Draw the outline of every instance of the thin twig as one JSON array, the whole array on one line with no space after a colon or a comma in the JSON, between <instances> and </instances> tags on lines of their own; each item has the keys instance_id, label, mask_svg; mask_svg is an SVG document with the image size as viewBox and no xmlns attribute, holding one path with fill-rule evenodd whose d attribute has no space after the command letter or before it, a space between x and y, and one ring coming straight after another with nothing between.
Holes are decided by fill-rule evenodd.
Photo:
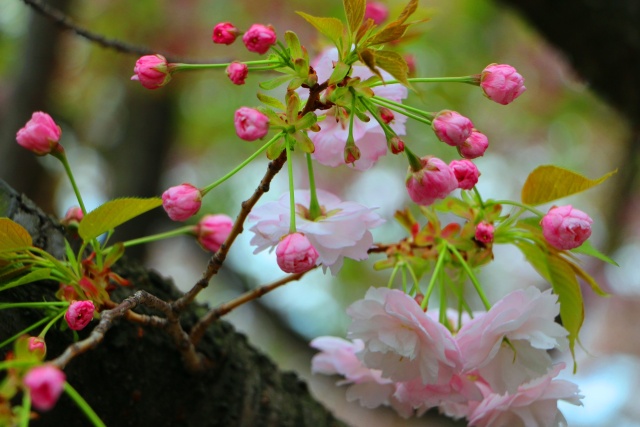
<instances>
[{"instance_id":1,"label":"thin twig","mask_svg":"<svg viewBox=\"0 0 640 427\"><path fill-rule=\"evenodd\" d=\"M190 333L190 337L191 341L194 345L198 344L204 334L206 328L221 317L227 314L239 306L251 301L257 299L281 286L291 282L296 281L303 277L309 270L306 272L298 273L289 275L281 279L271 283L246 292L234 299L220 305L212 309L204 316L197 323L192 329Z\"/></svg>"}]
</instances>

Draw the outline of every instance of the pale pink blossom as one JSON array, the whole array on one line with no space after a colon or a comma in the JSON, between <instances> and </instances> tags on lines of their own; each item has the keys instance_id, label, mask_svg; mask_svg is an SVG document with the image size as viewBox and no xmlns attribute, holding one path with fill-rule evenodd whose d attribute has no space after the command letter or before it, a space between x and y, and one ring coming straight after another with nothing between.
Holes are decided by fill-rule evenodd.
<instances>
[{"instance_id":1,"label":"pale pink blossom","mask_svg":"<svg viewBox=\"0 0 640 427\"><path fill-rule=\"evenodd\" d=\"M474 159L483 156L487 149L489 144L487 136L480 132L475 129L473 129L470 136L460 145L458 147L458 151L461 156L467 159Z\"/></svg>"},{"instance_id":2,"label":"pale pink blossom","mask_svg":"<svg viewBox=\"0 0 640 427\"><path fill-rule=\"evenodd\" d=\"M558 298L548 290L541 293L535 286L529 288L512 292L493 305L488 312L479 314L462 326L456 337L464 362L465 370L477 369L487 364L496 356L505 338L509 339L512 345L519 340L524 340L534 349L549 350L553 348L566 348L568 331L554 321L559 312ZM517 357L522 357L524 352L518 352Z\"/></svg>"},{"instance_id":3,"label":"pale pink blossom","mask_svg":"<svg viewBox=\"0 0 640 427\"><path fill-rule=\"evenodd\" d=\"M473 128L473 124L470 119L454 111L448 110L443 110L436 115L432 122L432 128L437 138L442 141L451 146L460 146L471 134Z\"/></svg>"},{"instance_id":4,"label":"pale pink blossom","mask_svg":"<svg viewBox=\"0 0 640 427\"><path fill-rule=\"evenodd\" d=\"M206 215L202 218L200 220L195 227L194 232L198 241L202 247L209 251L214 252L218 251L229 235L233 226L233 220L228 215L222 214L217 214L213 215Z\"/></svg>"},{"instance_id":5,"label":"pale pink blossom","mask_svg":"<svg viewBox=\"0 0 640 427\"><path fill-rule=\"evenodd\" d=\"M165 85L171 80L171 68L164 56L158 54L154 55L145 55L138 59L134 68L134 74L130 79L140 81L141 85L148 89L156 89Z\"/></svg>"},{"instance_id":6,"label":"pale pink blossom","mask_svg":"<svg viewBox=\"0 0 640 427\"><path fill-rule=\"evenodd\" d=\"M319 256L318 253L306 236L300 233L292 233L283 238L277 246L276 249L277 263L282 270L287 273L302 273L309 270L314 267Z\"/></svg>"},{"instance_id":7,"label":"pale pink blossom","mask_svg":"<svg viewBox=\"0 0 640 427\"><path fill-rule=\"evenodd\" d=\"M494 236L494 227L492 224L485 221L482 221L476 225L475 236L476 240L485 244L489 244L493 242Z\"/></svg>"},{"instance_id":8,"label":"pale pink blossom","mask_svg":"<svg viewBox=\"0 0 640 427\"><path fill-rule=\"evenodd\" d=\"M248 141L253 141L263 137L269 132L269 119L265 114L253 108L245 107L241 107L235 112L234 119L235 130L238 136L242 139Z\"/></svg>"},{"instance_id":9,"label":"pale pink blossom","mask_svg":"<svg viewBox=\"0 0 640 427\"><path fill-rule=\"evenodd\" d=\"M454 160L450 162L449 166L453 172L458 182L458 188L466 190L470 190L477 184L480 173L475 164L468 160L464 159L462 160Z\"/></svg>"},{"instance_id":10,"label":"pale pink blossom","mask_svg":"<svg viewBox=\"0 0 640 427\"><path fill-rule=\"evenodd\" d=\"M359 260L368 259L368 251L373 243L373 236L369 230L382 224L384 220L371 209L355 202L341 201L337 196L322 190L317 190L317 195L321 210L321 215L313 221L309 216L310 195L309 190L296 190L294 194L296 205L296 225L297 231L304 234L319 254L317 263L327 268L335 275L341 267L345 257ZM289 194L285 193L277 200L254 208L247 219L255 224L250 229L254 234L250 244L256 246L254 253L275 247L283 236L289 234L290 210Z\"/></svg>"},{"instance_id":11,"label":"pale pink blossom","mask_svg":"<svg viewBox=\"0 0 640 427\"><path fill-rule=\"evenodd\" d=\"M415 300L400 290L384 288L369 288L364 299L357 301L347 308L347 313L352 319L348 334L350 338L363 340L365 347L358 355L366 367L381 370L383 377L398 381L408 381L418 378L425 384L447 384L455 373L459 372L461 365L459 349L449 330L443 325L425 314Z\"/></svg>"},{"instance_id":12,"label":"pale pink blossom","mask_svg":"<svg viewBox=\"0 0 640 427\"><path fill-rule=\"evenodd\" d=\"M458 188L459 183L452 169L444 161L432 156L426 156L421 159L423 168L415 172L409 167L405 183L409 195L414 202L420 205L427 206L432 204L438 199L442 199L448 196L454 190Z\"/></svg>"},{"instance_id":13,"label":"pale pink blossom","mask_svg":"<svg viewBox=\"0 0 640 427\"><path fill-rule=\"evenodd\" d=\"M243 36L243 42L249 51L263 54L267 52L272 45L276 43L276 34L272 26L267 26L260 24L253 24L246 32Z\"/></svg>"},{"instance_id":14,"label":"pale pink blossom","mask_svg":"<svg viewBox=\"0 0 640 427\"><path fill-rule=\"evenodd\" d=\"M212 41L217 44L222 44L229 45L233 43L236 39L239 34L239 30L235 26L229 22L220 22L214 26L212 34Z\"/></svg>"},{"instance_id":15,"label":"pale pink blossom","mask_svg":"<svg viewBox=\"0 0 640 427\"><path fill-rule=\"evenodd\" d=\"M317 337L310 343L311 347L315 348L321 351L312 358L312 372L328 375L342 375L345 380L337 381L338 386L349 385L346 394L348 402L358 400L363 407L374 408L383 405L389 405L396 388L394 381L382 377L379 370L370 369L364 366L356 354L364 349L363 341L358 340L350 341L335 337Z\"/></svg>"},{"instance_id":16,"label":"pale pink blossom","mask_svg":"<svg viewBox=\"0 0 640 427\"><path fill-rule=\"evenodd\" d=\"M469 426L476 427L558 427L567 425L566 420L557 407L557 402L561 400L576 405L581 405L579 390L575 384L565 380L554 379L564 367L563 363L557 365L545 375L519 386L516 392L511 394L507 393L503 394L494 393L491 389L483 384L478 385L483 393L483 400L473 406L468 416Z\"/></svg>"},{"instance_id":17,"label":"pale pink blossom","mask_svg":"<svg viewBox=\"0 0 640 427\"><path fill-rule=\"evenodd\" d=\"M241 85L245 84L245 80L248 75L248 66L243 63L234 61L229 64L226 69L226 73L232 82L237 85Z\"/></svg>"},{"instance_id":18,"label":"pale pink blossom","mask_svg":"<svg viewBox=\"0 0 640 427\"><path fill-rule=\"evenodd\" d=\"M48 411L54 407L63 389L66 378L65 373L53 365L48 364L37 366L28 371L23 380L24 385L28 390L30 394L32 403L35 408L41 411Z\"/></svg>"},{"instance_id":19,"label":"pale pink blossom","mask_svg":"<svg viewBox=\"0 0 640 427\"><path fill-rule=\"evenodd\" d=\"M372 19L376 25L379 25L387 19L389 15L388 7L384 4L379 2L373 1L368 1L365 9L364 20Z\"/></svg>"},{"instance_id":20,"label":"pale pink blossom","mask_svg":"<svg viewBox=\"0 0 640 427\"><path fill-rule=\"evenodd\" d=\"M75 301L70 304L64 316L69 328L73 330L81 330L85 328L93 318L95 310L95 306L93 302L88 300L84 300L82 301Z\"/></svg>"},{"instance_id":21,"label":"pale pink blossom","mask_svg":"<svg viewBox=\"0 0 640 427\"><path fill-rule=\"evenodd\" d=\"M28 122L17 132L16 139L18 144L24 148L39 156L47 155L56 150L60 149L59 142L61 135L61 129L47 113L41 112L34 112Z\"/></svg>"},{"instance_id":22,"label":"pale pink blossom","mask_svg":"<svg viewBox=\"0 0 640 427\"><path fill-rule=\"evenodd\" d=\"M541 223L543 235L549 244L558 249L564 250L568 250L581 246L591 235L591 225L593 221L586 213L574 208L570 205L556 207L552 207L542 219Z\"/></svg>"},{"instance_id":23,"label":"pale pink blossom","mask_svg":"<svg viewBox=\"0 0 640 427\"><path fill-rule=\"evenodd\" d=\"M342 110L334 106L326 111L326 118L318 123L321 128L319 132L308 133L315 147L313 158L323 165L334 167L346 164L344 157L344 151L349 132L350 117ZM360 152L360 158L349 166L361 171L371 168L377 161L381 157L387 153L387 139L382 128L377 121L367 113L370 118L369 122L364 122L355 117L353 121L353 138ZM317 74L319 84L327 81L333 71L333 63L339 59L336 47L324 51L312 61L312 65ZM400 84L389 84L373 88L375 95L398 102L407 97L407 88ZM405 135L405 129L406 115L395 114L389 125L394 132L399 135ZM366 80L374 75L365 65L353 65L351 77L358 77L362 80ZM391 75L382 70L381 74L385 80L394 80ZM301 98L309 95L305 91L300 91Z\"/></svg>"},{"instance_id":24,"label":"pale pink blossom","mask_svg":"<svg viewBox=\"0 0 640 427\"><path fill-rule=\"evenodd\" d=\"M482 71L480 78L480 85L486 96L490 99L502 105L506 105L512 102L526 90L523 77L512 66L505 64L491 64Z\"/></svg>"},{"instance_id":25,"label":"pale pink blossom","mask_svg":"<svg viewBox=\"0 0 640 427\"><path fill-rule=\"evenodd\" d=\"M163 208L171 219L175 221L185 221L199 211L201 204L202 194L198 188L188 183L168 188L162 195Z\"/></svg>"}]
</instances>

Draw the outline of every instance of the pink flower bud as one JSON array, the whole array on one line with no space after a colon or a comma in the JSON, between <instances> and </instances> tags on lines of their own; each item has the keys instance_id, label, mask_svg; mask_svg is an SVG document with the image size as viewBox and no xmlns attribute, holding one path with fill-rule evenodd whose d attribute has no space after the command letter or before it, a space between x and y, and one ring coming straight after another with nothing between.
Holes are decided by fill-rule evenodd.
<instances>
[{"instance_id":1,"label":"pink flower bud","mask_svg":"<svg viewBox=\"0 0 640 427\"><path fill-rule=\"evenodd\" d=\"M67 227L72 226L77 227L82 219L84 215L80 207L74 206L68 209L64 217L60 222Z\"/></svg>"},{"instance_id":2,"label":"pink flower bud","mask_svg":"<svg viewBox=\"0 0 640 427\"><path fill-rule=\"evenodd\" d=\"M269 120L267 116L261 112L255 109L247 107L242 107L235 112L234 123L237 135L242 139L248 141L253 141L262 138L268 133L269 127Z\"/></svg>"},{"instance_id":3,"label":"pink flower bud","mask_svg":"<svg viewBox=\"0 0 640 427\"><path fill-rule=\"evenodd\" d=\"M288 235L280 241L276 248L277 263L284 272L291 273L301 273L307 271L315 266L317 259L320 256L307 237L300 233L294 233Z\"/></svg>"},{"instance_id":4,"label":"pink flower bud","mask_svg":"<svg viewBox=\"0 0 640 427\"><path fill-rule=\"evenodd\" d=\"M405 146L405 145L402 139L397 136L393 136L389 141L389 145L390 149L393 154L398 154L402 152L404 152Z\"/></svg>"},{"instance_id":5,"label":"pink flower bud","mask_svg":"<svg viewBox=\"0 0 640 427\"><path fill-rule=\"evenodd\" d=\"M195 232L198 242L207 250L213 252L217 252L229 235L233 226L233 221L229 216L222 214L218 214L216 215L205 215L198 223L195 228Z\"/></svg>"},{"instance_id":6,"label":"pink flower bud","mask_svg":"<svg viewBox=\"0 0 640 427\"><path fill-rule=\"evenodd\" d=\"M492 224L485 221L481 221L476 227L475 234L475 239L480 242L486 244L492 243L494 238L494 227Z\"/></svg>"},{"instance_id":7,"label":"pink flower bud","mask_svg":"<svg viewBox=\"0 0 640 427\"><path fill-rule=\"evenodd\" d=\"M212 41L217 44L222 44L229 45L233 43L236 39L239 34L238 29L234 25L229 22L222 22L215 25L212 35Z\"/></svg>"},{"instance_id":8,"label":"pink flower bud","mask_svg":"<svg viewBox=\"0 0 640 427\"><path fill-rule=\"evenodd\" d=\"M31 396L32 403L35 408L41 411L48 411L54 407L63 389L66 378L65 374L59 369L49 364L35 367L28 371L23 380L24 386L28 389Z\"/></svg>"},{"instance_id":9,"label":"pink flower bud","mask_svg":"<svg viewBox=\"0 0 640 427\"><path fill-rule=\"evenodd\" d=\"M171 73L169 65L165 57L160 54L143 56L137 60L134 69L135 75L131 77L131 80L139 80L143 87L150 89L157 89L167 84L171 79Z\"/></svg>"},{"instance_id":10,"label":"pink flower bud","mask_svg":"<svg viewBox=\"0 0 640 427\"><path fill-rule=\"evenodd\" d=\"M385 124L389 124L393 121L395 117L393 113L390 109L384 107L380 107L379 109L379 113L381 118L384 122Z\"/></svg>"},{"instance_id":11,"label":"pink flower bud","mask_svg":"<svg viewBox=\"0 0 640 427\"><path fill-rule=\"evenodd\" d=\"M408 70L408 75L410 76L414 76L416 72L416 61L415 56L411 54L404 55L404 59L407 64Z\"/></svg>"},{"instance_id":12,"label":"pink flower bud","mask_svg":"<svg viewBox=\"0 0 640 427\"><path fill-rule=\"evenodd\" d=\"M577 209L573 209L571 205L566 206L552 207L545 216L541 220L542 231L545 238L550 245L558 249L565 250L569 250L580 246L591 236L591 225L593 221L587 214Z\"/></svg>"},{"instance_id":13,"label":"pink flower bud","mask_svg":"<svg viewBox=\"0 0 640 427\"><path fill-rule=\"evenodd\" d=\"M437 199L442 199L448 196L449 193L458 188L458 182L454 173L448 165L438 158L431 156L426 156L421 159L423 168L418 171L412 171L410 167L409 169L405 184L411 198L415 203L425 206L431 205Z\"/></svg>"},{"instance_id":14,"label":"pink flower bud","mask_svg":"<svg viewBox=\"0 0 640 427\"><path fill-rule=\"evenodd\" d=\"M458 146L458 151L461 156L467 159L474 159L483 156L489 144L488 139L484 134L474 129L469 137L462 144Z\"/></svg>"},{"instance_id":15,"label":"pink flower bud","mask_svg":"<svg viewBox=\"0 0 640 427\"><path fill-rule=\"evenodd\" d=\"M237 85L241 85L245 84L245 80L248 74L248 66L243 63L234 61L230 63L226 69L226 73L232 82Z\"/></svg>"},{"instance_id":16,"label":"pink flower bud","mask_svg":"<svg viewBox=\"0 0 640 427\"><path fill-rule=\"evenodd\" d=\"M356 161L360 159L361 155L361 153L358 147L353 143L351 144L346 144L344 150L344 160L346 164L355 164Z\"/></svg>"},{"instance_id":17,"label":"pink flower bud","mask_svg":"<svg viewBox=\"0 0 640 427\"><path fill-rule=\"evenodd\" d=\"M270 46L276 43L276 34L273 27L259 24L253 24L243 36L243 42L249 51L264 54L269 50Z\"/></svg>"},{"instance_id":18,"label":"pink flower bud","mask_svg":"<svg viewBox=\"0 0 640 427\"><path fill-rule=\"evenodd\" d=\"M526 90L523 77L511 66L506 64L491 64L482 71L480 78L480 85L486 96L490 99L502 105L506 105L512 102Z\"/></svg>"},{"instance_id":19,"label":"pink flower bud","mask_svg":"<svg viewBox=\"0 0 640 427\"><path fill-rule=\"evenodd\" d=\"M61 130L47 113L41 112L34 112L31 118L24 127L17 132L16 139L18 144L37 155L42 156L50 153L57 149L61 149L58 142L61 136Z\"/></svg>"},{"instance_id":20,"label":"pink flower bud","mask_svg":"<svg viewBox=\"0 0 640 427\"><path fill-rule=\"evenodd\" d=\"M34 354L41 360L43 360L46 353L46 346L45 342L42 338L33 336L28 338L28 351Z\"/></svg>"},{"instance_id":21,"label":"pink flower bud","mask_svg":"<svg viewBox=\"0 0 640 427\"><path fill-rule=\"evenodd\" d=\"M201 200L202 196L200 190L191 184L186 183L169 188L162 195L163 207L171 219L175 221L185 221L196 213L197 213L201 206Z\"/></svg>"},{"instance_id":22,"label":"pink flower bud","mask_svg":"<svg viewBox=\"0 0 640 427\"><path fill-rule=\"evenodd\" d=\"M83 330L93 318L95 307L93 302L88 300L84 300L82 301L75 301L71 303L65 314L65 319L72 330Z\"/></svg>"},{"instance_id":23,"label":"pink flower bud","mask_svg":"<svg viewBox=\"0 0 640 427\"><path fill-rule=\"evenodd\" d=\"M466 190L471 190L475 186L478 181L480 173L475 164L468 160L454 160L450 162L449 166L453 172L458 182L458 188Z\"/></svg>"},{"instance_id":24,"label":"pink flower bud","mask_svg":"<svg viewBox=\"0 0 640 427\"><path fill-rule=\"evenodd\" d=\"M443 110L437 114L432 123L432 127L438 139L452 146L460 146L471 135L473 127L471 120L454 111L448 110Z\"/></svg>"},{"instance_id":25,"label":"pink flower bud","mask_svg":"<svg viewBox=\"0 0 640 427\"><path fill-rule=\"evenodd\" d=\"M376 25L380 25L383 22L388 18L389 12L387 6L379 2L367 2L364 17L364 21L372 19Z\"/></svg>"}]
</instances>

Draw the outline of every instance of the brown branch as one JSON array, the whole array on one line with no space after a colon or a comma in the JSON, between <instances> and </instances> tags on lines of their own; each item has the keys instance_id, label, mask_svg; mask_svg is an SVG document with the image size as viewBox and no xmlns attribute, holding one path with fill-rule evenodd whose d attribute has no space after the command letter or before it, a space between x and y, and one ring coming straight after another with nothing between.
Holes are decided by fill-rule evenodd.
<instances>
[{"instance_id":1,"label":"brown branch","mask_svg":"<svg viewBox=\"0 0 640 427\"><path fill-rule=\"evenodd\" d=\"M205 332L206 328L221 317L227 314L239 306L251 301L257 299L281 286L291 282L296 281L303 277L309 271L289 275L277 281L271 283L246 292L234 299L222 304L211 310L199 320L197 324L191 329L190 336L191 341L194 345L198 344Z\"/></svg>"}]
</instances>

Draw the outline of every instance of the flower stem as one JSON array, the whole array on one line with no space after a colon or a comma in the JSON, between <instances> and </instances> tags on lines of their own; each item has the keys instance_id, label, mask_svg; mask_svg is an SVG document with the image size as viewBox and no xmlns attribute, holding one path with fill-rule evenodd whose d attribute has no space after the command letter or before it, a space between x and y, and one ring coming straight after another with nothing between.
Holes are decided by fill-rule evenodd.
<instances>
[{"instance_id":1,"label":"flower stem","mask_svg":"<svg viewBox=\"0 0 640 427\"><path fill-rule=\"evenodd\" d=\"M259 155L266 150L282 136L284 132L280 132L275 135L267 142L255 152L235 168L221 178L205 187L200 190L203 196L210 191L227 180L243 168L252 161Z\"/></svg>"},{"instance_id":2,"label":"flower stem","mask_svg":"<svg viewBox=\"0 0 640 427\"><path fill-rule=\"evenodd\" d=\"M286 137L285 143L287 158L288 179L289 183L290 203L290 228L289 230L291 234L296 232L296 211L294 189L293 168L291 147L290 146L290 141Z\"/></svg>"},{"instance_id":3,"label":"flower stem","mask_svg":"<svg viewBox=\"0 0 640 427\"><path fill-rule=\"evenodd\" d=\"M40 338L44 339L45 336L49 329L66 313L67 309L66 308L63 310L54 317L43 329L38 336Z\"/></svg>"},{"instance_id":4,"label":"flower stem","mask_svg":"<svg viewBox=\"0 0 640 427\"><path fill-rule=\"evenodd\" d=\"M31 398L30 393L26 389L23 393L22 407L20 409L19 423L19 427L28 427L31 413Z\"/></svg>"},{"instance_id":5,"label":"flower stem","mask_svg":"<svg viewBox=\"0 0 640 427\"><path fill-rule=\"evenodd\" d=\"M185 226L166 232L143 237L142 238L134 239L124 242L123 241L123 246L126 247L147 243L177 236L191 233L195 226Z\"/></svg>"},{"instance_id":6,"label":"flower stem","mask_svg":"<svg viewBox=\"0 0 640 427\"><path fill-rule=\"evenodd\" d=\"M474 185L473 190L477 198L479 204L482 209L485 209L486 207L483 201L482 197L479 192L476 186L475 187Z\"/></svg>"},{"instance_id":7,"label":"flower stem","mask_svg":"<svg viewBox=\"0 0 640 427\"><path fill-rule=\"evenodd\" d=\"M59 301L53 301L49 302L34 302L12 303L4 303L0 304L0 310L12 308L39 308L55 306L63 306L65 307L69 305L69 302Z\"/></svg>"},{"instance_id":8,"label":"flower stem","mask_svg":"<svg viewBox=\"0 0 640 427\"><path fill-rule=\"evenodd\" d=\"M321 209L318 201L315 182L315 178L311 156L309 153L306 153L306 157L307 165L309 180L310 192L309 219L313 221L321 215Z\"/></svg>"},{"instance_id":9,"label":"flower stem","mask_svg":"<svg viewBox=\"0 0 640 427\"><path fill-rule=\"evenodd\" d=\"M494 205L499 204L515 206L529 211L533 213L537 216L542 218L545 214L542 212L532 207L518 202L507 200L488 200L485 205Z\"/></svg>"},{"instance_id":10,"label":"flower stem","mask_svg":"<svg viewBox=\"0 0 640 427\"><path fill-rule=\"evenodd\" d=\"M197 64L175 63L171 63L170 66L170 72L184 71L188 71L206 69L217 69L229 67L229 63L205 64ZM254 65L259 66L265 66L278 65L278 67L282 66L282 61L262 60L257 60L255 61L237 61L250 66Z\"/></svg>"},{"instance_id":11,"label":"flower stem","mask_svg":"<svg viewBox=\"0 0 640 427\"><path fill-rule=\"evenodd\" d=\"M418 78L412 78L406 79L411 83L434 83L453 82L466 83L474 85L478 85L478 76L473 76L450 77L434 77L426 78L422 77ZM391 80L387 81L379 81L374 83L369 86L371 87L400 83L402 83L396 80Z\"/></svg>"},{"instance_id":12,"label":"flower stem","mask_svg":"<svg viewBox=\"0 0 640 427\"><path fill-rule=\"evenodd\" d=\"M481 285L475 276L475 275L467 263L454 245L447 245L449 250L454 254L459 261L475 288L487 311L492 307L488 300Z\"/></svg>"},{"instance_id":13,"label":"flower stem","mask_svg":"<svg viewBox=\"0 0 640 427\"><path fill-rule=\"evenodd\" d=\"M419 109L388 100L388 99L376 96L370 99L375 103L382 106L390 109L415 120L426 124L430 126L433 122L429 118L432 114Z\"/></svg>"},{"instance_id":14,"label":"flower stem","mask_svg":"<svg viewBox=\"0 0 640 427\"><path fill-rule=\"evenodd\" d=\"M94 426L99 427L107 427L80 394L66 381L64 385L64 390L67 394L76 404L84 413Z\"/></svg>"},{"instance_id":15,"label":"flower stem","mask_svg":"<svg viewBox=\"0 0 640 427\"><path fill-rule=\"evenodd\" d=\"M436 281L438 277L446 256L445 250L447 246L446 242L445 242L439 246L438 251L438 258L435 266L428 286L422 302L421 307L424 310L428 306L428 302L431 295L435 287Z\"/></svg>"},{"instance_id":16,"label":"flower stem","mask_svg":"<svg viewBox=\"0 0 640 427\"><path fill-rule=\"evenodd\" d=\"M86 215L87 213L83 200L67 159L64 151L57 151L52 153L62 164L69 179L74 191L80 207L83 214Z\"/></svg>"},{"instance_id":17,"label":"flower stem","mask_svg":"<svg viewBox=\"0 0 640 427\"><path fill-rule=\"evenodd\" d=\"M22 330L13 336L0 343L0 348L2 348L9 344L21 336L27 333L43 324L51 319L51 317L46 317L33 324Z\"/></svg>"}]
</instances>

